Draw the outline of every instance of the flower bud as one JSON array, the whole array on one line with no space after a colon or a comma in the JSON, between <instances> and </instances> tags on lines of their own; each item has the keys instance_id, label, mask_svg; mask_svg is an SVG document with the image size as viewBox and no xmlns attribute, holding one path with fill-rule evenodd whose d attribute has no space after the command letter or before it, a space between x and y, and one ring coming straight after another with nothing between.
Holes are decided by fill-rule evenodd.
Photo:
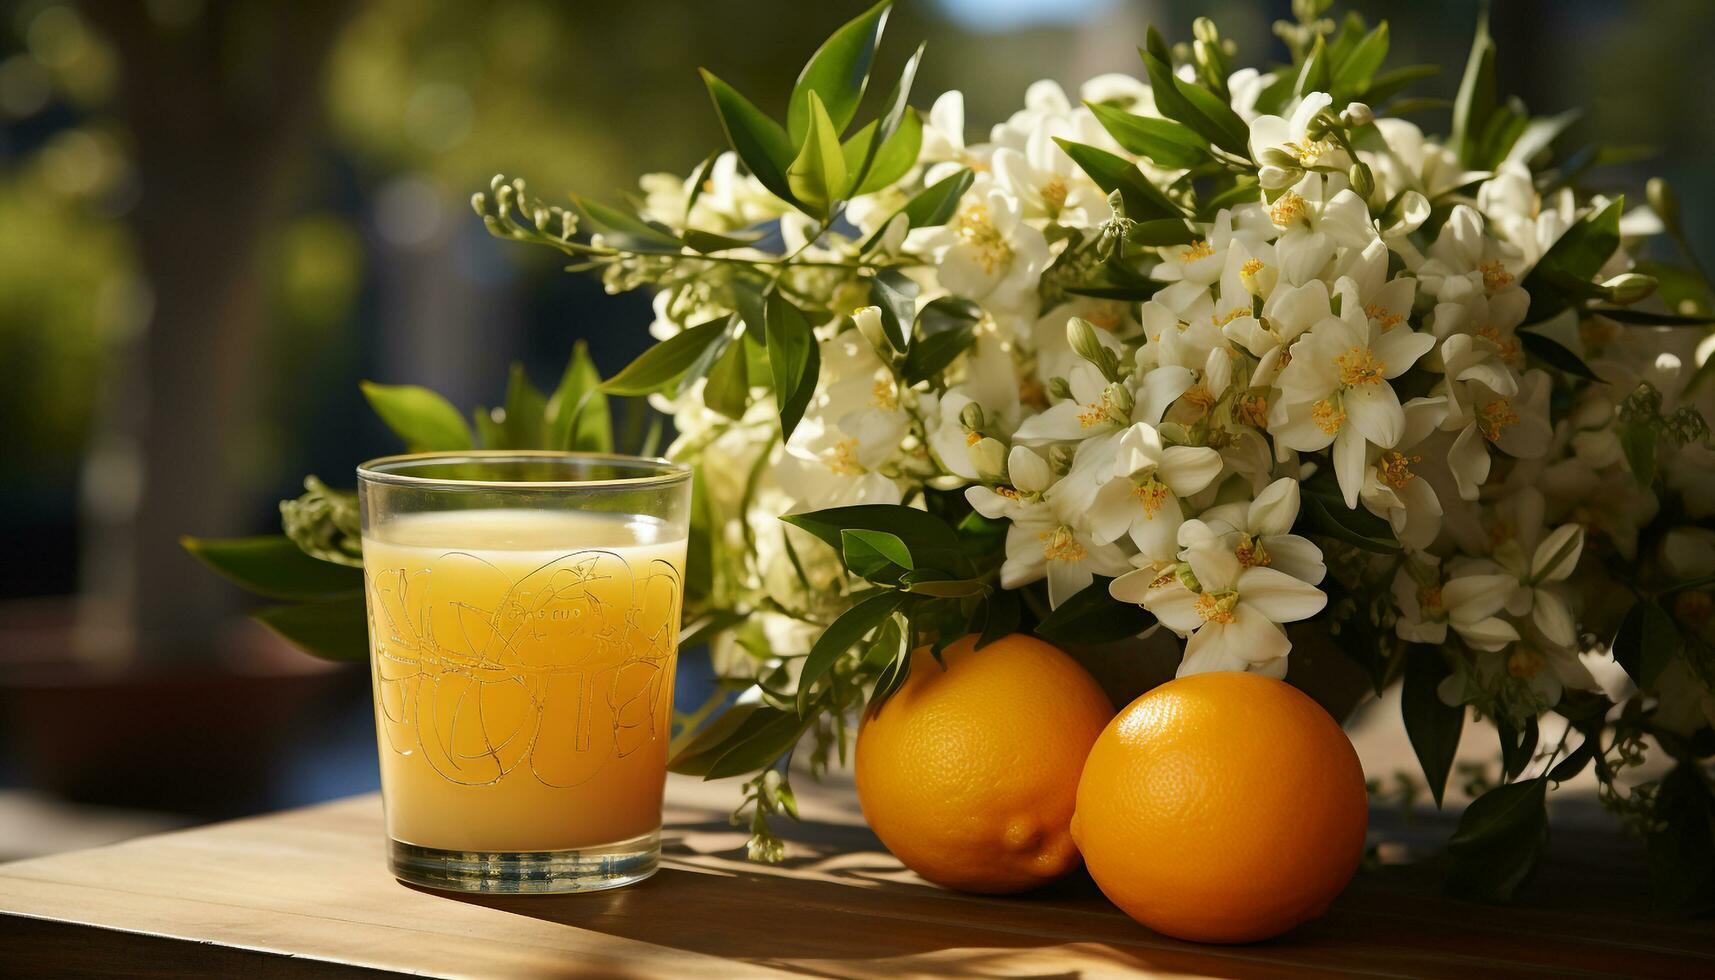
<instances>
[{"instance_id":1,"label":"flower bud","mask_svg":"<svg viewBox=\"0 0 1715 980\"><path fill-rule=\"evenodd\" d=\"M1107 407L1110 417L1123 425L1129 422L1135 403L1135 399L1131 391L1123 383L1114 382L1109 384L1103 393L1103 403Z\"/></svg>"},{"instance_id":2,"label":"flower bud","mask_svg":"<svg viewBox=\"0 0 1715 980\"><path fill-rule=\"evenodd\" d=\"M881 322L881 312L878 306L867 306L853 311L852 318L859 332L878 351L887 351L891 349Z\"/></svg>"},{"instance_id":3,"label":"flower bud","mask_svg":"<svg viewBox=\"0 0 1715 980\"><path fill-rule=\"evenodd\" d=\"M987 483L1004 483L1007 479L1007 470L1006 466L1007 450L1006 446L998 440L991 437L984 437L969 447L971 462L980 479Z\"/></svg>"},{"instance_id":4,"label":"flower bud","mask_svg":"<svg viewBox=\"0 0 1715 980\"><path fill-rule=\"evenodd\" d=\"M971 402L964 406L959 417L961 425L969 432L979 432L983 429L985 422L985 417L982 407L975 402Z\"/></svg>"},{"instance_id":5,"label":"flower bud","mask_svg":"<svg viewBox=\"0 0 1715 980\"><path fill-rule=\"evenodd\" d=\"M1655 277L1638 273L1624 273L1603 283L1603 289L1608 299L1620 305L1628 305L1638 302L1654 293L1659 282Z\"/></svg>"},{"instance_id":6,"label":"flower bud","mask_svg":"<svg viewBox=\"0 0 1715 980\"><path fill-rule=\"evenodd\" d=\"M1050 450L1049 459L1050 468L1056 476L1064 476L1070 470L1076 451L1071 447L1061 444L1055 446Z\"/></svg>"},{"instance_id":7,"label":"flower bud","mask_svg":"<svg viewBox=\"0 0 1715 980\"><path fill-rule=\"evenodd\" d=\"M1646 184L1646 198L1651 208L1662 222L1668 232L1676 236L1680 235L1680 203L1676 193L1664 179L1657 177L1648 180Z\"/></svg>"},{"instance_id":8,"label":"flower bud","mask_svg":"<svg viewBox=\"0 0 1715 980\"><path fill-rule=\"evenodd\" d=\"M1349 127L1360 127L1370 124L1374 119L1373 112L1367 104L1359 102L1354 102L1349 104L1341 114L1341 120Z\"/></svg>"},{"instance_id":9,"label":"flower bud","mask_svg":"<svg viewBox=\"0 0 1715 980\"><path fill-rule=\"evenodd\" d=\"M1056 376L1049 379L1048 386L1051 397L1057 400L1067 400L1073 397L1068 380L1063 377Z\"/></svg>"},{"instance_id":10,"label":"flower bud","mask_svg":"<svg viewBox=\"0 0 1715 980\"><path fill-rule=\"evenodd\" d=\"M1260 185L1266 190L1280 190L1291 186L1296 182L1300 173L1296 168L1288 169L1273 165L1265 165L1260 168L1258 176Z\"/></svg>"},{"instance_id":11,"label":"flower bud","mask_svg":"<svg viewBox=\"0 0 1715 980\"><path fill-rule=\"evenodd\" d=\"M1373 176L1368 165L1360 162L1352 165L1348 172L1348 177L1354 189L1360 197L1367 199L1375 192L1375 186Z\"/></svg>"},{"instance_id":12,"label":"flower bud","mask_svg":"<svg viewBox=\"0 0 1715 980\"><path fill-rule=\"evenodd\" d=\"M1074 316L1069 319L1067 325L1067 341L1074 352L1087 361L1096 362L1100 360L1104 349L1096 335L1094 326L1083 318Z\"/></svg>"},{"instance_id":13,"label":"flower bud","mask_svg":"<svg viewBox=\"0 0 1715 980\"><path fill-rule=\"evenodd\" d=\"M1219 32L1213 20L1206 16L1202 16L1195 19L1192 26L1194 38L1205 44L1213 45L1219 43Z\"/></svg>"}]
</instances>

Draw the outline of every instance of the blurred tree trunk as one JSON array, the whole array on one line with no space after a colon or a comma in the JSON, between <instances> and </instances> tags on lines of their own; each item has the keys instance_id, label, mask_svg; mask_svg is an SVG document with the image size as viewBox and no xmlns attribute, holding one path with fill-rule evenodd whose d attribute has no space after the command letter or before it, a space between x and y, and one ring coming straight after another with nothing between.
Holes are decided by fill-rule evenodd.
<instances>
[{"instance_id":1,"label":"blurred tree trunk","mask_svg":"<svg viewBox=\"0 0 1715 980\"><path fill-rule=\"evenodd\" d=\"M186 557L177 543L181 534L230 534L242 529L243 488L235 457L252 410L251 392L268 366L256 363L265 319L259 253L265 231L280 214L296 167L313 138L322 104L321 68L350 7L347 0L242 0L191 7L194 17L165 23L150 12L169 9L152 4L96 0L83 5L89 20L108 36L120 58L120 119L128 131L142 195L128 218L154 302L146 330L117 356L85 481L84 592L122 628L89 633L114 639L85 653L112 661L132 651L155 661L208 655L217 623L232 610L234 591Z\"/></svg>"}]
</instances>

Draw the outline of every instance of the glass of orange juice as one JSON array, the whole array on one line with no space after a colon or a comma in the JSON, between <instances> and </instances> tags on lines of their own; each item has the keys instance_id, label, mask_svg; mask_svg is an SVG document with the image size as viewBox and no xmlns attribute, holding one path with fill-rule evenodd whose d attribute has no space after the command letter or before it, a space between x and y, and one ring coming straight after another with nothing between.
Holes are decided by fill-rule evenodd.
<instances>
[{"instance_id":1,"label":"glass of orange juice","mask_svg":"<svg viewBox=\"0 0 1715 980\"><path fill-rule=\"evenodd\" d=\"M690 507L690 470L665 460L597 454L522 451L414 454L373 460L358 468L372 675L383 796L393 874L406 882L452 890L551 893L618 887L646 878L656 870Z\"/></svg>"}]
</instances>

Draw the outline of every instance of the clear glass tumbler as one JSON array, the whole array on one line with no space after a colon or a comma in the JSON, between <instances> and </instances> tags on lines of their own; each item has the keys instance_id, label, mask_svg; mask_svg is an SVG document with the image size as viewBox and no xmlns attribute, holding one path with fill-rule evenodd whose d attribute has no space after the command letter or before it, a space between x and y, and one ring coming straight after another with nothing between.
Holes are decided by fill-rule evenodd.
<instances>
[{"instance_id":1,"label":"clear glass tumbler","mask_svg":"<svg viewBox=\"0 0 1715 980\"><path fill-rule=\"evenodd\" d=\"M464 891L554 893L619 887L647 877L656 870L691 496L690 469L665 460L608 455L525 451L416 454L375 459L358 468L372 675L383 795L393 874L408 883Z\"/></svg>"}]
</instances>

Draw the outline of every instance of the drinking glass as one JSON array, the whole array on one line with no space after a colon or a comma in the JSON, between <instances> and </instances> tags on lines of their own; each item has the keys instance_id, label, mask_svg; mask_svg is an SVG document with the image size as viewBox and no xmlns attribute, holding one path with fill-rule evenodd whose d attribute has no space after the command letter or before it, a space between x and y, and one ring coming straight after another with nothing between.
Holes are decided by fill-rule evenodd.
<instances>
[{"instance_id":1,"label":"drinking glass","mask_svg":"<svg viewBox=\"0 0 1715 980\"><path fill-rule=\"evenodd\" d=\"M646 878L656 870L691 496L689 468L664 460L600 454L522 451L413 454L372 460L357 469L372 675L382 788L393 874L408 883L462 891L550 893L614 888Z\"/></svg>"}]
</instances>

